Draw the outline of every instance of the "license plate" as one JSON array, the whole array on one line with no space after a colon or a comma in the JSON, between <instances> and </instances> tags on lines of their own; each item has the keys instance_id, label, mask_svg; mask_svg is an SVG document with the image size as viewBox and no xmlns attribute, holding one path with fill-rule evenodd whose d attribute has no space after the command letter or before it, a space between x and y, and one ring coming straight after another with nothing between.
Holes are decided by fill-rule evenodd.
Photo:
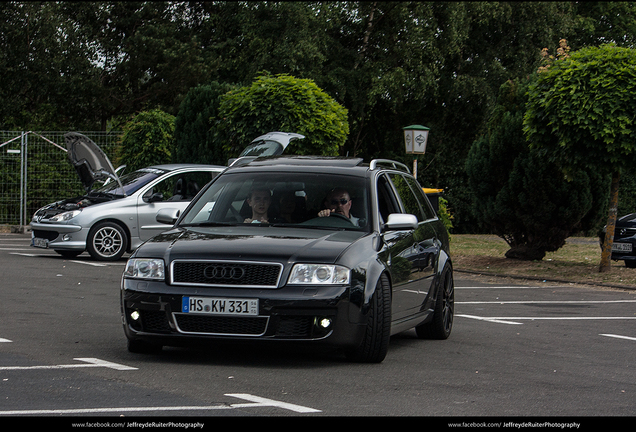
<instances>
[{"instance_id":1,"label":"license plate","mask_svg":"<svg viewBox=\"0 0 636 432\"><path fill-rule=\"evenodd\" d=\"M619 252L632 252L632 244L630 243L613 243L612 247L612 251Z\"/></svg>"},{"instance_id":2,"label":"license plate","mask_svg":"<svg viewBox=\"0 0 636 432\"><path fill-rule=\"evenodd\" d=\"M33 244L35 247L44 248L48 248L48 241L47 239L37 238L33 238Z\"/></svg>"},{"instance_id":3,"label":"license plate","mask_svg":"<svg viewBox=\"0 0 636 432\"><path fill-rule=\"evenodd\" d=\"M252 316L258 315L258 299L245 299L223 298L197 297L184 296L182 299L182 313L194 313L218 315L229 315Z\"/></svg>"}]
</instances>

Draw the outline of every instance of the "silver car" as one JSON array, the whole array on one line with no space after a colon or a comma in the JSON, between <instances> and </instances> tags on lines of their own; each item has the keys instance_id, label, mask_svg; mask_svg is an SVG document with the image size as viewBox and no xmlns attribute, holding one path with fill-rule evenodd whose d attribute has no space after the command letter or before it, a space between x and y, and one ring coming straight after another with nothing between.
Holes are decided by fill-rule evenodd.
<instances>
[{"instance_id":1,"label":"silver car","mask_svg":"<svg viewBox=\"0 0 636 432\"><path fill-rule=\"evenodd\" d=\"M141 243L170 228L156 221L156 215L160 210L182 212L201 188L226 168L221 166L194 164L173 164L150 166L118 177L108 158L94 142L79 133L68 133L65 137L69 159L76 169L86 191L85 195L49 204L36 211L31 222L33 247L53 249L64 257L74 257L86 251L96 260L109 261L120 259L124 253L135 250ZM93 188L95 182L104 182L101 187Z\"/></svg>"}]
</instances>

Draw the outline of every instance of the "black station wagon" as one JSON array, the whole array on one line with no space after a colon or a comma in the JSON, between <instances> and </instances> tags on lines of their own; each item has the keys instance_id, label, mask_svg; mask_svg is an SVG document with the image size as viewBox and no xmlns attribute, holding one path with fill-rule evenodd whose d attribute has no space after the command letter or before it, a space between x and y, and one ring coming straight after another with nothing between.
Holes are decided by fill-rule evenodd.
<instances>
[{"instance_id":1,"label":"black station wagon","mask_svg":"<svg viewBox=\"0 0 636 432\"><path fill-rule=\"evenodd\" d=\"M632 213L621 217L616 222L611 257L612 260L623 260L627 268L636 268L636 237L636 213ZM600 239L600 246L602 247L604 239L606 227L601 234Z\"/></svg>"},{"instance_id":2,"label":"black station wagon","mask_svg":"<svg viewBox=\"0 0 636 432\"><path fill-rule=\"evenodd\" d=\"M454 311L454 286L448 234L420 186L404 164L386 160L374 160L367 164L358 158L279 156L237 162L208 184L179 216L178 210L162 209L156 220L174 226L141 245L129 258L121 281L121 305L125 334L131 352L155 352L163 346L179 346L216 340L264 340L309 343L337 347L351 360L380 363L386 356L391 335L414 328L420 338L447 339L451 333Z\"/></svg>"}]
</instances>

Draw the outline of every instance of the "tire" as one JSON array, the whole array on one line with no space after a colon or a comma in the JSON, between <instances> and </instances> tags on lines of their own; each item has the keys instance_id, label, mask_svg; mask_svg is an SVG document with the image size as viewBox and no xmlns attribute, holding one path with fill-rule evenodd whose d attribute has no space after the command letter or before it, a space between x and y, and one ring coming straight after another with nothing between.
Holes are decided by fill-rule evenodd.
<instances>
[{"instance_id":1,"label":"tire","mask_svg":"<svg viewBox=\"0 0 636 432\"><path fill-rule=\"evenodd\" d=\"M431 321L420 325L415 328L417 336L421 339L432 339L443 340L448 338L451 334L454 316L454 283L452 267L447 264L442 273L440 280L440 284L434 309L434 314Z\"/></svg>"},{"instance_id":2,"label":"tire","mask_svg":"<svg viewBox=\"0 0 636 432\"><path fill-rule=\"evenodd\" d=\"M624 260L626 268L636 268L636 261L632 260Z\"/></svg>"},{"instance_id":3,"label":"tire","mask_svg":"<svg viewBox=\"0 0 636 432\"><path fill-rule=\"evenodd\" d=\"M387 354L390 337L391 315L391 298L390 285L387 276L383 274L377 283L375 291L370 301L367 324L364 336L360 345L345 352L348 359L352 361L367 363L379 363L383 361Z\"/></svg>"},{"instance_id":4,"label":"tire","mask_svg":"<svg viewBox=\"0 0 636 432\"><path fill-rule=\"evenodd\" d=\"M103 261L115 261L120 259L126 251L128 246L128 238L126 232L119 224L112 222L102 222L95 225L90 231L87 241L87 250L92 257L96 260Z\"/></svg>"}]
</instances>

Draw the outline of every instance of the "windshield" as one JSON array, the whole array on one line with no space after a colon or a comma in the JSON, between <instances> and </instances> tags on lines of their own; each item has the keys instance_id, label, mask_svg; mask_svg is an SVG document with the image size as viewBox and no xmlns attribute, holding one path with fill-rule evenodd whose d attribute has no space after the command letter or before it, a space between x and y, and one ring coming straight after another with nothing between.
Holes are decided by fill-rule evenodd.
<instances>
[{"instance_id":1,"label":"windshield","mask_svg":"<svg viewBox=\"0 0 636 432\"><path fill-rule=\"evenodd\" d=\"M269 156L280 155L284 150L284 148L279 142L267 140L257 141L258 142L253 143L246 147L239 157L248 156Z\"/></svg>"},{"instance_id":2,"label":"windshield","mask_svg":"<svg viewBox=\"0 0 636 432\"><path fill-rule=\"evenodd\" d=\"M181 226L253 224L255 226L298 226L310 228L366 230L368 226L368 193L364 179L356 177L318 173L299 173L279 172L251 173L227 173L220 176L210 186L194 203L181 222Z\"/></svg>"},{"instance_id":3,"label":"windshield","mask_svg":"<svg viewBox=\"0 0 636 432\"><path fill-rule=\"evenodd\" d=\"M95 193L105 193L113 195L129 195L135 192L148 183L167 172L164 170L152 168L144 168L124 175L119 178L124 188L123 192L118 182L111 180L101 187L93 191Z\"/></svg>"}]
</instances>

